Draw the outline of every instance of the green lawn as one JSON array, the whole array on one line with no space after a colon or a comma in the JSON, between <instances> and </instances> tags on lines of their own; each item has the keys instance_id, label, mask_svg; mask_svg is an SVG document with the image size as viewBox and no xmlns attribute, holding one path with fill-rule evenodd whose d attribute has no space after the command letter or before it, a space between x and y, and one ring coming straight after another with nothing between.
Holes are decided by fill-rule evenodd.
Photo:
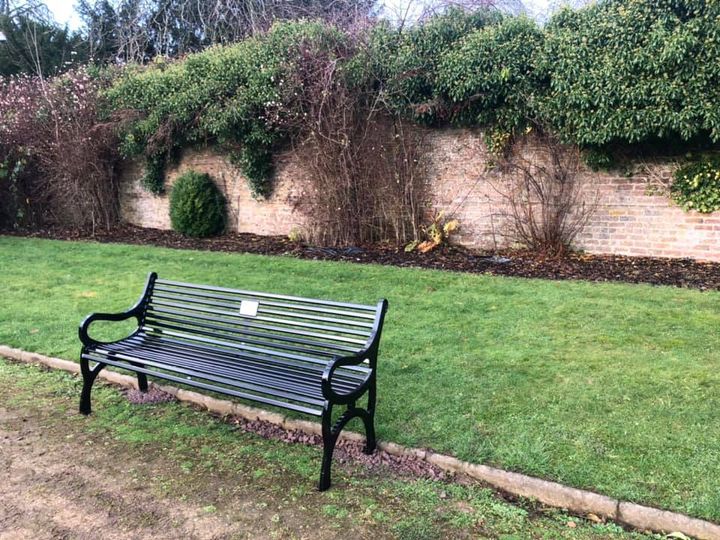
<instances>
[{"instance_id":1,"label":"green lawn","mask_svg":"<svg viewBox=\"0 0 720 540\"><path fill-rule=\"evenodd\" d=\"M75 360L78 352L76 325L87 312L127 308L136 300L150 269L166 278L369 303L385 295L390 303L380 355L378 437L408 445L430 447L471 461L496 465L622 498L720 521L720 368L717 353L720 348L720 294L651 286L529 280L268 257L0 237L0 271L3 301L0 307L0 343Z\"/></svg>"}]
</instances>

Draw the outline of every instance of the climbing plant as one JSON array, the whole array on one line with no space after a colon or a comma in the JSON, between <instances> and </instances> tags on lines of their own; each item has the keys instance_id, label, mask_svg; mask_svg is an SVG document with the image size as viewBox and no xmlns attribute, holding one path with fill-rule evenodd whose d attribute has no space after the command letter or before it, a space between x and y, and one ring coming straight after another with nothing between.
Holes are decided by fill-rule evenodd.
<instances>
[{"instance_id":1,"label":"climbing plant","mask_svg":"<svg viewBox=\"0 0 720 540\"><path fill-rule=\"evenodd\" d=\"M615 142L635 143L677 136L685 140L700 136L720 141L720 62L720 3L702 0L603 0L578 10L565 9L552 19L545 30L545 48L539 60L549 75L550 89L542 101L546 118L565 140L583 145L604 145Z\"/></svg>"},{"instance_id":2,"label":"climbing plant","mask_svg":"<svg viewBox=\"0 0 720 540\"><path fill-rule=\"evenodd\" d=\"M128 68L106 95L112 110L134 119L127 124L121 148L126 155L144 155L148 164L147 185L155 192L161 192L160 172L173 150L189 145L210 143L240 147L235 161L250 180L254 193L261 196L269 193L272 173L271 156L273 147L287 135L283 128L283 117L294 114L291 108L293 88L286 82L293 70L293 64L301 57L299 48L307 43L336 39L339 35L337 29L319 22L278 23L265 35L250 38L229 46L215 46L177 62L157 61L148 66Z\"/></svg>"},{"instance_id":3,"label":"climbing plant","mask_svg":"<svg viewBox=\"0 0 720 540\"><path fill-rule=\"evenodd\" d=\"M471 32L440 58L437 74L438 93L448 104L450 118L457 123L484 127L493 126L496 130L509 133L525 127L532 119L537 99L542 97L546 78L543 72L536 67L538 52L543 44L543 34L534 22L523 17L505 19L498 23Z\"/></svg>"},{"instance_id":4,"label":"climbing plant","mask_svg":"<svg viewBox=\"0 0 720 540\"><path fill-rule=\"evenodd\" d=\"M675 170L673 174L673 181L671 185L671 191L673 199L686 210L693 210L703 213L709 213L720 210L720 156L712 156L688 163Z\"/></svg>"}]
</instances>

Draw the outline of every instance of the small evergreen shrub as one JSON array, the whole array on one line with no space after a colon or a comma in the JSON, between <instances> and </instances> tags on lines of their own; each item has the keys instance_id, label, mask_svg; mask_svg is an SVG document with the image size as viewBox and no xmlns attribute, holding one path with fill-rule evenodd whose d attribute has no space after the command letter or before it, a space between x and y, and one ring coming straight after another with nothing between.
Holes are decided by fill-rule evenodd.
<instances>
[{"instance_id":1,"label":"small evergreen shrub","mask_svg":"<svg viewBox=\"0 0 720 540\"><path fill-rule=\"evenodd\" d=\"M685 210L695 210L701 213L711 213L720 209L720 155L695 162L691 162L677 169L673 174L674 180L671 189L673 199Z\"/></svg>"},{"instance_id":2,"label":"small evergreen shrub","mask_svg":"<svg viewBox=\"0 0 720 540\"><path fill-rule=\"evenodd\" d=\"M173 229L185 235L195 237L205 237L219 234L224 231L226 223L226 217L225 198L213 182L208 174L201 173L194 171L189 171L178 178L171 191L170 200L170 216Z\"/></svg>"}]
</instances>

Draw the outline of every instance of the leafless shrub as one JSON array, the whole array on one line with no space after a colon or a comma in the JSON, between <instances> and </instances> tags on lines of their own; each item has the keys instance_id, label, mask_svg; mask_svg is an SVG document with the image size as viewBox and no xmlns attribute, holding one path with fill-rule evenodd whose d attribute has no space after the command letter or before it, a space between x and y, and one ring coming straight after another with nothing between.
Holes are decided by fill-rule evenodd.
<instances>
[{"instance_id":1,"label":"leafless shrub","mask_svg":"<svg viewBox=\"0 0 720 540\"><path fill-rule=\"evenodd\" d=\"M350 49L353 45L342 44L335 50L304 48L296 75L301 79L295 87L302 88L295 111L304 111L293 118L297 134L295 148L308 179L306 193L296 204L307 217L309 241L324 245L349 245L388 240L403 244L418 237L426 195L423 158L423 138L419 132L408 129L404 123L388 114L370 87L351 87L341 66L353 54Z\"/></svg>"},{"instance_id":2,"label":"leafless shrub","mask_svg":"<svg viewBox=\"0 0 720 540\"><path fill-rule=\"evenodd\" d=\"M321 19L343 26L359 18L367 18L372 11L375 0L175 0L171 2L162 0L79 0L78 10L84 22L92 57L98 60L118 60L143 63L157 55L176 57L200 50L212 44L237 42L247 37L267 31L276 20Z\"/></svg>"},{"instance_id":3,"label":"leafless shrub","mask_svg":"<svg viewBox=\"0 0 720 540\"><path fill-rule=\"evenodd\" d=\"M46 220L73 226L110 229L118 220L118 180L115 168L117 157L117 139L114 125L107 123L85 125L80 119L71 126L65 125L62 136L55 140L44 141L43 147L38 149L39 168L44 173L35 180L35 199L44 207Z\"/></svg>"},{"instance_id":4,"label":"leafless shrub","mask_svg":"<svg viewBox=\"0 0 720 540\"><path fill-rule=\"evenodd\" d=\"M118 211L118 199L115 169L118 143L114 124L99 122L98 95L102 82L91 77L82 69L48 80L39 77L21 76L0 81L0 177L6 181L0 183L1 197L5 198L0 219L7 225L37 225L44 221L76 226L109 227L116 222Z\"/></svg>"},{"instance_id":5,"label":"leafless shrub","mask_svg":"<svg viewBox=\"0 0 720 540\"><path fill-rule=\"evenodd\" d=\"M570 248L574 240L587 224L598 206L598 192L587 185L587 176L581 174L581 157L578 147L563 144L550 134L540 134L516 141L501 167L504 172L501 180L495 182L495 188L505 203L510 237L528 248L552 256L561 255Z\"/></svg>"},{"instance_id":6,"label":"leafless shrub","mask_svg":"<svg viewBox=\"0 0 720 540\"><path fill-rule=\"evenodd\" d=\"M346 144L317 133L311 134L295 149L307 176L307 188L302 198L297 201L297 207L308 219L307 237L310 242L321 245L356 245L369 242L392 241L399 245L404 244L419 237L424 208L425 182L422 172L421 137L413 135L395 136L406 127L401 123L385 118L371 121L366 130L364 140Z\"/></svg>"}]
</instances>

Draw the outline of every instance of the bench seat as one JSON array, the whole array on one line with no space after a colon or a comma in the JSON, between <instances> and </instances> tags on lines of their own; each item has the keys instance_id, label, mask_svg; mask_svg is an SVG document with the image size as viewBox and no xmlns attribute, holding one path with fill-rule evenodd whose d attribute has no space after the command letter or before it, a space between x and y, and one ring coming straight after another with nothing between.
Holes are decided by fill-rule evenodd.
<instances>
[{"instance_id":1,"label":"bench seat","mask_svg":"<svg viewBox=\"0 0 720 540\"><path fill-rule=\"evenodd\" d=\"M80 359L84 381L80 409L83 414L90 414L90 391L97 373L107 365L137 373L139 390L147 391L148 376L319 417L323 427L324 456L319 489L329 488L332 452L340 432L348 421L357 416L364 422L367 434L366 452L371 452L375 449L374 419L376 392L376 366L380 335L387 303L384 299L374 306L248 291L158 279L157 274L151 273L141 299L128 311L116 314L91 314L80 326L79 333L82 344ZM89 336L89 325L98 320L118 321L135 317L138 326L128 337L112 342L99 341ZM346 411L332 423L333 405L346 405ZM367 393L368 408L358 407L355 402Z\"/></svg>"},{"instance_id":2,"label":"bench seat","mask_svg":"<svg viewBox=\"0 0 720 540\"><path fill-rule=\"evenodd\" d=\"M82 356L90 361L99 362L138 372L137 363L145 366L145 374L186 384L191 377L199 387L206 382L206 389L213 390L214 385L227 386L226 394L321 417L324 400L321 383L326 363L311 363L297 362L272 355L272 350L253 347L249 350L241 344L219 348L186 341L179 336L174 338L139 333L131 337L111 344L92 348ZM342 394L357 391L368 378L371 373L370 367L343 367L336 370L332 382L333 390ZM158 369L167 373L157 373Z\"/></svg>"}]
</instances>

